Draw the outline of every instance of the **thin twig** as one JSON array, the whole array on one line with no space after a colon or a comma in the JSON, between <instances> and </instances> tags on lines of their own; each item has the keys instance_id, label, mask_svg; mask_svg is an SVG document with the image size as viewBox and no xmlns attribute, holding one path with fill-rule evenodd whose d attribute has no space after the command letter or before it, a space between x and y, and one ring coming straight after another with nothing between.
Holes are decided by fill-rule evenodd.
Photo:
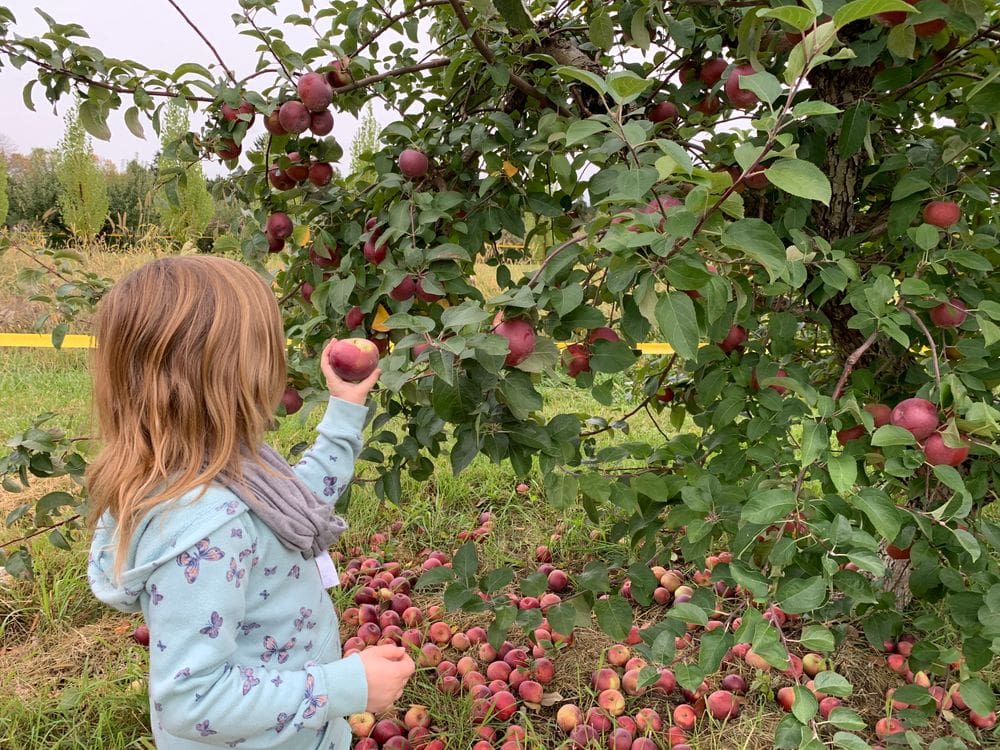
<instances>
[{"instance_id":1,"label":"thin twig","mask_svg":"<svg viewBox=\"0 0 1000 750\"><path fill-rule=\"evenodd\" d=\"M495 63L495 57L489 47L483 40L476 30L472 29L469 19L461 5L461 0L449 0L461 25L468 33L473 44L482 55L491 65ZM512 72L509 74L511 83L523 93L554 109L563 117L572 117L571 113L563 106L555 103L546 95L524 79Z\"/></svg>"},{"instance_id":2,"label":"thin twig","mask_svg":"<svg viewBox=\"0 0 1000 750\"><path fill-rule=\"evenodd\" d=\"M44 533L48 532L80 518L80 514L75 514L60 522L52 525L41 528L24 536L1 543L0 544L0 550L4 549L17 543L29 540Z\"/></svg>"},{"instance_id":3,"label":"thin twig","mask_svg":"<svg viewBox=\"0 0 1000 750\"><path fill-rule=\"evenodd\" d=\"M934 374L939 394L941 390L941 379L938 361L937 349L933 338L929 331L924 323L916 313L904 304L900 303L899 308L908 314L914 321L925 337L931 350Z\"/></svg>"},{"instance_id":4,"label":"thin twig","mask_svg":"<svg viewBox=\"0 0 1000 750\"><path fill-rule=\"evenodd\" d=\"M238 84L235 74L232 71L225 63L216 48L194 22L190 19L174 0L167 0L177 11L181 16L206 44L212 52L227 75L234 84Z\"/></svg>"},{"instance_id":5,"label":"thin twig","mask_svg":"<svg viewBox=\"0 0 1000 750\"><path fill-rule=\"evenodd\" d=\"M447 57L443 57L412 65L400 67L380 74L370 76L333 89L335 94L341 94L373 84L389 78L396 77L414 72L446 66L451 63L451 59Z\"/></svg>"},{"instance_id":6,"label":"thin twig","mask_svg":"<svg viewBox=\"0 0 1000 750\"><path fill-rule=\"evenodd\" d=\"M531 286L536 282L547 265L553 258L567 248L586 239L588 234L580 234L572 237L557 247L545 258L540 266L528 281L527 286Z\"/></svg>"},{"instance_id":7,"label":"thin twig","mask_svg":"<svg viewBox=\"0 0 1000 750\"><path fill-rule=\"evenodd\" d=\"M877 329L855 350L849 356L845 363L844 369L837 383L832 395L832 399L835 403L839 398L849 376L865 352L874 342L878 335Z\"/></svg>"},{"instance_id":8,"label":"thin twig","mask_svg":"<svg viewBox=\"0 0 1000 750\"><path fill-rule=\"evenodd\" d=\"M667 364L661 372L658 379L656 387L651 394L644 399L639 405L616 421L621 422L626 421L639 411L647 406L653 398L658 395L660 386L672 368L677 358L676 352L671 357ZM580 437L590 437L612 429L611 422L604 427L581 433Z\"/></svg>"},{"instance_id":9,"label":"thin twig","mask_svg":"<svg viewBox=\"0 0 1000 750\"><path fill-rule=\"evenodd\" d=\"M29 253L19 246L15 245L14 248L16 250L26 257L33 261L61 279L70 284L74 284L73 280L65 276L56 269L41 261L35 254Z\"/></svg>"},{"instance_id":10,"label":"thin twig","mask_svg":"<svg viewBox=\"0 0 1000 750\"><path fill-rule=\"evenodd\" d=\"M260 40L264 43L271 55L280 66L284 72L289 81L294 81L293 76L282 60L277 54L273 48L266 34L258 27L248 11L244 10L244 16L252 28L256 31L259 36Z\"/></svg>"}]
</instances>

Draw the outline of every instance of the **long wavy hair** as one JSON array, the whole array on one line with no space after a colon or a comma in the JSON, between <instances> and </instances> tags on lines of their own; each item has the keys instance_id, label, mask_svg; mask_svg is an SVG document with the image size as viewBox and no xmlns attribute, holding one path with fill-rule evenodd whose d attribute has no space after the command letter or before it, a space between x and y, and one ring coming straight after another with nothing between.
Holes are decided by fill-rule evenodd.
<instances>
[{"instance_id":1,"label":"long wavy hair","mask_svg":"<svg viewBox=\"0 0 1000 750\"><path fill-rule=\"evenodd\" d=\"M246 266L235 261L209 256L180 256L152 261L120 280L99 303L96 320L97 347L91 359L94 407L101 449L86 473L90 502L89 528L108 510L117 523L114 575L120 575L132 536L144 515L151 509L222 477L242 480L243 461L256 458L265 430L270 426L285 387L286 369L283 323L274 296L263 278Z\"/></svg>"}]
</instances>

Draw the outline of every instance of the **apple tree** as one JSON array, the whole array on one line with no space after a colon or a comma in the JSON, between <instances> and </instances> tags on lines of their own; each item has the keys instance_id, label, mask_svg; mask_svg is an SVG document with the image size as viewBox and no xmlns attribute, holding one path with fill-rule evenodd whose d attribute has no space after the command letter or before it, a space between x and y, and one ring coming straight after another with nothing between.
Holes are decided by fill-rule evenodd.
<instances>
[{"instance_id":1,"label":"apple tree","mask_svg":"<svg viewBox=\"0 0 1000 750\"><path fill-rule=\"evenodd\" d=\"M997 194L1000 189L1000 84L997 80L1000 8L981 0L831 0L718 2L431 0L361 4L302 0L300 12L280 17L275 0L233 2L235 30L260 42L255 71L186 63L166 72L108 56L86 43L84 29L46 17L50 31L39 38L20 38L13 15L0 7L2 64L36 71L24 103L79 94L81 121L93 136L106 139L108 114L119 109L137 134L175 97L209 113L209 125L176 141L175 153L188 160L221 159L232 169L226 188L247 207L253 230L215 243L262 270L270 254L281 261L275 278L290 340L289 409L322 401L315 357L329 336L367 336L381 348L384 374L364 458L379 465L378 495L402 504L401 477L429 478L438 455L460 473L480 453L523 476L538 469L555 510L582 506L595 523L613 518L612 536L628 542L628 557L591 563L576 579L580 595L547 613L560 633L593 616L610 635L622 638L632 625L631 601L649 604L656 583L648 564L696 566L720 549L710 581L643 634L649 657L668 662L687 626L724 611L742 624L705 633L699 659L677 671L682 685L696 687L736 642L747 643L769 664L784 669L790 636L830 650L856 622L878 648L907 627L940 636L912 648L913 669L943 670L956 661L967 704L989 714L994 700L978 674L1000 651L1000 526L996 521L1000 303ZM494 609L494 636L515 625L530 631L542 618L497 596L514 571L479 571L472 542L455 565L427 575L451 608ZM37 425L20 437L0 467L9 486L86 463L64 438ZM359 173L337 177L339 112L360 113L375 96L396 114L380 133L383 147ZM591 411L542 417L544 380L567 377L594 397ZM779 728L781 747L815 746L813 715L798 710ZM657 443L630 438L627 420L642 410L662 428ZM487 297L470 281L477 264L489 267L501 292ZM624 384L635 406L625 415L610 413L613 393ZM638 356L638 342L666 340L672 354ZM295 49L285 39L293 26L311 31L313 44ZM25 554L7 549L7 566L27 570ZM522 250L499 245L503 233L524 239ZM545 585L529 576L524 594Z\"/></svg>"}]
</instances>

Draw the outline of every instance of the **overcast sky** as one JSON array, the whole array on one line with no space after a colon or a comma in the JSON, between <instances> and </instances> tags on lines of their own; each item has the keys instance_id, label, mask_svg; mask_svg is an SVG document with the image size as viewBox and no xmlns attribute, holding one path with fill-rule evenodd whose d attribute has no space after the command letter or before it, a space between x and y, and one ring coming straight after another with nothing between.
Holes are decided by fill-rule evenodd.
<instances>
[{"instance_id":1,"label":"overcast sky","mask_svg":"<svg viewBox=\"0 0 1000 750\"><path fill-rule=\"evenodd\" d=\"M39 7L58 22L75 22L83 26L90 35L90 43L111 57L134 60L150 67L171 71L182 62L198 62L217 71L218 66L210 50L178 13L166 0L6 0L2 3L11 9L17 20L13 33L23 37L40 35L46 31L46 24L33 8ZM7 104L7 115L0 124L0 131L18 152L26 153L34 147L53 148L61 137L64 128L63 115L73 101L68 97L59 102L55 111L37 85L34 92L35 112L28 111L22 103L22 89L34 76L34 67L26 64L21 71L8 66L0 70L0 100ZM240 9L236 0L176 0L178 4L213 43L225 62L241 77L253 71L257 59L256 40L238 34L230 15ZM110 142L94 140L95 153L119 165L134 157L148 162L159 146L156 135L144 121L146 140L139 139L128 130L120 116L112 113L109 123L112 134ZM358 124L350 114L335 112L334 134L347 155ZM290 28L285 35L289 44L308 44L310 40L302 28ZM302 11L301 4L295 0L281 0L279 16ZM376 100L375 117L385 125L388 116ZM259 117L255 129L263 132ZM258 23L277 24L265 21L261 14ZM192 125L197 126L202 121L192 118ZM125 96L123 101L131 103L131 97Z\"/></svg>"}]
</instances>

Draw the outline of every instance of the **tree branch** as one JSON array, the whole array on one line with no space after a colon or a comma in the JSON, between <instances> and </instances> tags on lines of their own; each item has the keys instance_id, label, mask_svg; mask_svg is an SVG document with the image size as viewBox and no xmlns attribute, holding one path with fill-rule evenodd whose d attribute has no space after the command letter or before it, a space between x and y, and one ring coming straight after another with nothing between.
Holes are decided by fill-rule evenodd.
<instances>
[{"instance_id":1,"label":"tree branch","mask_svg":"<svg viewBox=\"0 0 1000 750\"><path fill-rule=\"evenodd\" d=\"M139 89L121 86L91 79L83 75L67 69L53 66L16 49L12 48L8 42L0 42L0 50L10 55L20 56L37 67L48 71L54 74L64 76L76 81L117 93L134 95ZM182 98L188 101L211 102L216 101L210 97L190 95L167 89L143 89L143 93L153 97Z\"/></svg>"},{"instance_id":2,"label":"tree branch","mask_svg":"<svg viewBox=\"0 0 1000 750\"><path fill-rule=\"evenodd\" d=\"M244 10L244 16L249 24L258 34L260 39L267 48L271 55L279 65L285 74L289 81L294 81L292 74L281 59L274 50L266 34L258 27L248 11Z\"/></svg>"},{"instance_id":3,"label":"tree branch","mask_svg":"<svg viewBox=\"0 0 1000 750\"><path fill-rule=\"evenodd\" d=\"M400 20L409 16L422 9L430 7L449 4L449 0L427 0L410 7L405 11L394 16L388 16L386 24L381 27L363 44L354 51L350 56L356 56L364 51L380 36L387 31Z\"/></svg>"},{"instance_id":4,"label":"tree branch","mask_svg":"<svg viewBox=\"0 0 1000 750\"><path fill-rule=\"evenodd\" d=\"M478 32L472 29L469 19L461 5L461 0L449 0L461 25L468 33L473 44L490 65L495 63L495 57ZM572 114L564 107L555 103L547 96L521 77L512 72L510 72L510 82L521 92L554 109L562 116L571 118Z\"/></svg>"},{"instance_id":5,"label":"tree branch","mask_svg":"<svg viewBox=\"0 0 1000 750\"><path fill-rule=\"evenodd\" d=\"M205 35L198 27L185 13L174 0L167 0L188 24L198 35L202 39L212 52L226 74L234 84L238 83L235 75L229 67L224 62L219 53L214 46Z\"/></svg>"},{"instance_id":6,"label":"tree branch","mask_svg":"<svg viewBox=\"0 0 1000 750\"><path fill-rule=\"evenodd\" d=\"M677 358L676 352L671 357L667 364L661 372L658 378L657 385L653 392L642 401L639 405L616 421L626 421L639 411L647 407L651 400L658 395L659 388L665 378L672 368ZM610 424L604 427L581 433L579 437L588 437L599 434L613 428ZM657 424L656 429L660 429Z\"/></svg>"},{"instance_id":7,"label":"tree branch","mask_svg":"<svg viewBox=\"0 0 1000 750\"><path fill-rule=\"evenodd\" d=\"M849 376L867 349L871 347L878 335L877 329L853 352L849 356L845 363L844 369L837 383L832 395L832 399L835 403L839 398Z\"/></svg>"},{"instance_id":8,"label":"tree branch","mask_svg":"<svg viewBox=\"0 0 1000 750\"><path fill-rule=\"evenodd\" d=\"M386 79L424 70L442 67L451 63L451 58L443 57L395 69L354 81L344 86L332 89L335 94L341 94L371 85Z\"/></svg>"},{"instance_id":9,"label":"tree branch","mask_svg":"<svg viewBox=\"0 0 1000 750\"><path fill-rule=\"evenodd\" d=\"M528 281L527 286L533 285L538 279L544 269L553 258L567 248L582 241L587 238L588 234L581 234L572 237L557 247L545 258L540 266Z\"/></svg>"}]
</instances>

